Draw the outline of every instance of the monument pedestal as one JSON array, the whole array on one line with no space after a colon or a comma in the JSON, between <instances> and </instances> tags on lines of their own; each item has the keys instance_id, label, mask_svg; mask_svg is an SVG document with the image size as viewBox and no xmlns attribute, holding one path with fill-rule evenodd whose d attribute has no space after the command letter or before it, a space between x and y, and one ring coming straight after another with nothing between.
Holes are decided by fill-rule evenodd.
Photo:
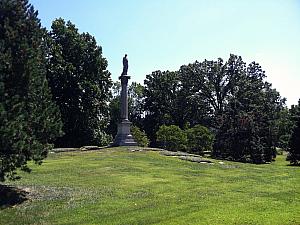
<instances>
[{"instance_id":1,"label":"monument pedestal","mask_svg":"<svg viewBox=\"0 0 300 225\"><path fill-rule=\"evenodd\" d=\"M134 139L130 132L130 130L131 122L127 121L122 121L122 122L118 124L118 132L115 138L113 145L116 146L137 146L137 144Z\"/></svg>"},{"instance_id":2,"label":"monument pedestal","mask_svg":"<svg viewBox=\"0 0 300 225\"><path fill-rule=\"evenodd\" d=\"M127 89L128 81L131 77L127 75L122 75L118 78L121 80L121 88L122 86L121 93L121 123L118 124L118 131L114 141L113 146L135 146L139 145L135 141L133 137L130 132L130 129L131 123L128 119L128 99L127 94L128 96Z\"/></svg>"}]
</instances>

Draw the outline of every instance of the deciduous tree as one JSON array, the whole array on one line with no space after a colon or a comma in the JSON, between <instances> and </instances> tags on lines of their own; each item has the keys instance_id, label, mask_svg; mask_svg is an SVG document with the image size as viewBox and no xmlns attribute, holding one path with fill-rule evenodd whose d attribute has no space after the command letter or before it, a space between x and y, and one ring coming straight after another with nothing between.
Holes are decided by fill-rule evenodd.
<instances>
[{"instance_id":1,"label":"deciduous tree","mask_svg":"<svg viewBox=\"0 0 300 225\"><path fill-rule=\"evenodd\" d=\"M145 113L144 127L147 134L150 140L152 145L155 145L155 141L156 139L155 134L158 130L161 125L166 124L164 125L178 124L176 120L178 112L177 103L177 99L178 91L180 87L178 73L166 71L162 72L160 71L156 71L151 74L146 76L146 78L144 82L145 86L144 94L145 96L145 103L144 107Z\"/></svg>"},{"instance_id":2,"label":"deciduous tree","mask_svg":"<svg viewBox=\"0 0 300 225\"><path fill-rule=\"evenodd\" d=\"M48 41L48 45L49 49L48 56L47 77L53 94L53 99L59 106L62 115L64 136L57 141L57 145L62 146L78 146L94 144L99 145L104 145L108 143L108 138L104 131L108 123L108 102L111 96L110 89L112 82L110 77L110 73L107 69L107 61L102 55L102 48L98 46L94 37L87 33L79 33L77 28L70 21L66 22L62 19L56 19L52 24L51 30L49 33L50 37Z\"/></svg>"}]
</instances>

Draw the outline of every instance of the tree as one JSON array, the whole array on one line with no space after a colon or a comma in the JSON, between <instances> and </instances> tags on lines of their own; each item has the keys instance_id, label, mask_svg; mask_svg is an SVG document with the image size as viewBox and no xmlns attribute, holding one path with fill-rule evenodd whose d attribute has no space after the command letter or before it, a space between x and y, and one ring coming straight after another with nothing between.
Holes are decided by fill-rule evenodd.
<instances>
[{"instance_id":1,"label":"tree","mask_svg":"<svg viewBox=\"0 0 300 225\"><path fill-rule=\"evenodd\" d=\"M165 149L173 151L182 151L186 150L187 137L186 133L177 126L175 125L165 126L167 125L162 125L156 133L157 138L157 142L159 146Z\"/></svg>"},{"instance_id":2,"label":"tree","mask_svg":"<svg viewBox=\"0 0 300 225\"><path fill-rule=\"evenodd\" d=\"M46 78L44 44L43 40L45 32L41 27L39 19L37 17L38 13L34 9L32 5L28 4L28 0L2 0L0 3L0 134L1 138L0 143L0 180L3 182L6 176L12 179L17 178L15 170L19 168L24 171L31 171L27 165L27 161L32 160L39 164L47 155L48 150L52 147L51 143L61 134L61 125L60 114L58 108L51 100L51 95Z\"/></svg>"},{"instance_id":3,"label":"tree","mask_svg":"<svg viewBox=\"0 0 300 225\"><path fill-rule=\"evenodd\" d=\"M300 163L300 100L299 98L298 105L299 106L291 108L294 110L295 109L296 113L295 113L293 118L295 122L295 125L292 130L292 133L289 146L289 154L287 158L288 162L289 160L292 165L299 165Z\"/></svg>"},{"instance_id":4,"label":"tree","mask_svg":"<svg viewBox=\"0 0 300 225\"><path fill-rule=\"evenodd\" d=\"M236 86L236 81L240 79L241 74L245 69L245 64L242 60L242 58L231 54L227 62L223 63L223 59L220 58L216 61L212 60L211 61L205 60L202 63L197 61L192 64L181 66L179 71L180 77L180 81L182 85L180 96L185 96L186 101L179 101L186 103L180 108L189 109L184 111L186 114L184 121L189 122L192 126L196 124L201 124L218 129L220 124L220 120L222 120L224 110L228 102L228 98L231 96L233 91Z\"/></svg>"},{"instance_id":5,"label":"tree","mask_svg":"<svg viewBox=\"0 0 300 225\"><path fill-rule=\"evenodd\" d=\"M166 124L164 125L178 124L176 121L178 111L177 104L177 98L179 86L179 78L177 72L171 72L167 71L163 72L159 71L156 71L151 74L146 76L146 78L144 82L145 86L144 93L145 99L145 103L144 107L145 113L144 128L150 140L151 144L155 146L155 135L161 125Z\"/></svg>"},{"instance_id":6,"label":"tree","mask_svg":"<svg viewBox=\"0 0 300 225\"><path fill-rule=\"evenodd\" d=\"M149 138L148 140L147 136L144 131L142 131L139 127L135 126L131 126L131 132L133 136L135 141L139 144L137 145L143 147L148 147L149 143Z\"/></svg>"},{"instance_id":7,"label":"tree","mask_svg":"<svg viewBox=\"0 0 300 225\"><path fill-rule=\"evenodd\" d=\"M120 123L120 103L121 105L120 99L121 87L121 83L117 81L118 82L113 82L113 84L111 88L112 96L109 102L109 120L108 125L106 129L106 131L112 138L116 136L117 133L118 123Z\"/></svg>"},{"instance_id":8,"label":"tree","mask_svg":"<svg viewBox=\"0 0 300 225\"><path fill-rule=\"evenodd\" d=\"M213 152L213 156L248 162L261 163L273 160L276 155L275 147L278 143L278 136L279 132L277 122L285 101L275 89L272 89L271 84L265 81L265 73L258 63L253 62L247 66L240 56L231 54L228 60L225 62L220 58L215 61L211 61L205 60L201 62L196 61L195 63L181 66L180 70L175 72L167 72L156 71L146 77L145 84L145 111L146 115L144 124L145 130L154 146L158 144L153 141L155 133L160 125L164 124L168 125L173 124L178 126L183 129L187 123L194 127L197 124L202 124L211 129L216 135Z\"/></svg>"},{"instance_id":9,"label":"tree","mask_svg":"<svg viewBox=\"0 0 300 225\"><path fill-rule=\"evenodd\" d=\"M198 154L203 154L205 150L206 151L212 151L213 142L214 140L214 136L210 131L209 129L201 125L197 125L193 127L188 129L185 131L187 135L187 151Z\"/></svg>"},{"instance_id":10,"label":"tree","mask_svg":"<svg viewBox=\"0 0 300 225\"><path fill-rule=\"evenodd\" d=\"M94 144L99 145L105 145L110 140L104 131L108 122L108 102L111 96L110 89L112 83L109 72L107 69L107 61L102 55L102 48L98 46L94 37L87 33L80 34L74 24L69 21L67 23L62 19L56 19L52 24L52 29L49 33L48 45L49 49L48 55L47 76L52 91L54 101L58 104L62 115L64 136L55 143L59 146L78 146Z\"/></svg>"},{"instance_id":11,"label":"tree","mask_svg":"<svg viewBox=\"0 0 300 225\"><path fill-rule=\"evenodd\" d=\"M265 73L258 64L253 62L246 67L240 67L238 72L239 76L235 80L234 84L229 92L226 106L220 126L216 136L216 141L214 147L213 156L220 157L245 162L262 163L271 161L276 155L275 149L276 131L275 123L278 118L279 113L282 109L284 101L276 90L271 88L270 84L264 81ZM228 66L233 63L229 60Z\"/></svg>"},{"instance_id":12,"label":"tree","mask_svg":"<svg viewBox=\"0 0 300 225\"><path fill-rule=\"evenodd\" d=\"M279 113L279 117L277 121L276 120L276 124L278 131L277 142L277 146L287 151L289 147L289 141L291 136L293 124L293 122L291 118L291 113L289 109L285 107Z\"/></svg>"},{"instance_id":13,"label":"tree","mask_svg":"<svg viewBox=\"0 0 300 225\"><path fill-rule=\"evenodd\" d=\"M139 127L143 127L144 113L144 86L139 83L136 82L132 82L128 89L128 103L129 119L134 125Z\"/></svg>"}]
</instances>

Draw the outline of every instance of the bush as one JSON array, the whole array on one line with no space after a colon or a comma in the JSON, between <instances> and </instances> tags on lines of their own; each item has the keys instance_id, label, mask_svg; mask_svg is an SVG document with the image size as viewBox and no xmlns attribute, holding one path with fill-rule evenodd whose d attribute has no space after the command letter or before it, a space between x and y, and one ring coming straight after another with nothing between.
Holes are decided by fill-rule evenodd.
<instances>
[{"instance_id":1,"label":"bush","mask_svg":"<svg viewBox=\"0 0 300 225\"><path fill-rule=\"evenodd\" d=\"M149 143L149 140L147 136L144 131L140 130L140 128L136 126L131 126L131 132L135 140L138 144L138 146L144 147L148 147Z\"/></svg>"},{"instance_id":2,"label":"bush","mask_svg":"<svg viewBox=\"0 0 300 225\"><path fill-rule=\"evenodd\" d=\"M156 133L158 145L163 148L169 150L175 151L179 151L186 150L187 137L186 133L177 126L173 125L168 126L164 125L162 125Z\"/></svg>"},{"instance_id":3,"label":"bush","mask_svg":"<svg viewBox=\"0 0 300 225\"><path fill-rule=\"evenodd\" d=\"M204 151L212 151L212 147L214 139L214 135L211 133L209 129L201 125L197 125L192 128L186 130L187 138L187 151L199 154L203 154Z\"/></svg>"}]
</instances>

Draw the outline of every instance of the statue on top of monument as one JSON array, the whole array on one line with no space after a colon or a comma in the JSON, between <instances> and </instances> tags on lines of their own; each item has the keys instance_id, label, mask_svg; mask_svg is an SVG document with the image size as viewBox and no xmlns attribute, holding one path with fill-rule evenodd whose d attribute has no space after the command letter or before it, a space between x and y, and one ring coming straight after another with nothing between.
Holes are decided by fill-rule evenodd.
<instances>
[{"instance_id":1,"label":"statue on top of monument","mask_svg":"<svg viewBox=\"0 0 300 225\"><path fill-rule=\"evenodd\" d=\"M121 75L127 75L128 69L128 63L127 54L125 54L125 56L123 58L123 71Z\"/></svg>"}]
</instances>

